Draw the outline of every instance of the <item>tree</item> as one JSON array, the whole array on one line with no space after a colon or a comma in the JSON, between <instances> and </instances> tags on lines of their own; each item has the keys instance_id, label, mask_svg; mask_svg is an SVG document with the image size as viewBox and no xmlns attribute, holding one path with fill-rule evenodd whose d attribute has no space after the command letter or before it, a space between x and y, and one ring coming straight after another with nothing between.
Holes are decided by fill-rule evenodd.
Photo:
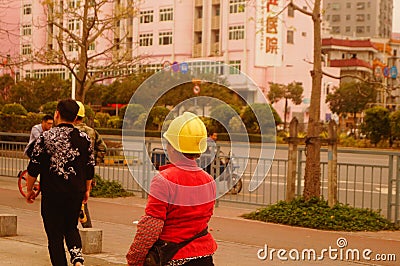
<instances>
[{"instance_id":1,"label":"tree","mask_svg":"<svg viewBox=\"0 0 400 266\"><path fill-rule=\"evenodd\" d=\"M169 109L165 108L167 107L160 106L156 106L151 109L151 110L148 117L147 126L151 125L155 125L156 126L158 131L160 131L162 127L163 123L165 119L169 113Z\"/></svg>"},{"instance_id":2,"label":"tree","mask_svg":"<svg viewBox=\"0 0 400 266\"><path fill-rule=\"evenodd\" d=\"M11 88L15 85L15 81L14 80L11 76L7 74L0 77L0 93L1 97L0 99L0 103L4 103L8 100Z\"/></svg>"},{"instance_id":3,"label":"tree","mask_svg":"<svg viewBox=\"0 0 400 266\"><path fill-rule=\"evenodd\" d=\"M306 155L307 153L304 180L304 187L303 196L307 201L313 197L320 197L321 190L320 171L321 173L320 164L320 152L321 144L319 139L319 135L321 131L320 118L320 108L321 94L322 76L321 53L321 22L322 18L321 9L321 0L315 0L312 12L310 12L303 8L293 3L293 0L291 0L289 4L293 9L294 11L298 11L310 17L313 21L313 31L314 35L313 52L313 70L311 71L312 85L311 97L309 111L309 117L306 142Z\"/></svg>"},{"instance_id":4,"label":"tree","mask_svg":"<svg viewBox=\"0 0 400 266\"><path fill-rule=\"evenodd\" d=\"M124 123L128 123L131 125L132 125L136 122L138 118L141 114L146 113L146 110L142 105L138 104L129 104L123 107L122 107L119 113L119 117L122 119L124 119Z\"/></svg>"},{"instance_id":5,"label":"tree","mask_svg":"<svg viewBox=\"0 0 400 266\"><path fill-rule=\"evenodd\" d=\"M391 136L395 139L399 140L400 138L400 110L398 110L396 111L391 113L389 119L390 117L390 124Z\"/></svg>"},{"instance_id":6,"label":"tree","mask_svg":"<svg viewBox=\"0 0 400 266\"><path fill-rule=\"evenodd\" d=\"M227 128L229 127L229 123L233 116L234 117L239 117L240 109L239 107L231 105L222 104L218 106L217 106L211 110L210 117L219 122L220 123L213 123L213 129L218 132L223 132L227 130L223 127L225 126Z\"/></svg>"},{"instance_id":7,"label":"tree","mask_svg":"<svg viewBox=\"0 0 400 266\"><path fill-rule=\"evenodd\" d=\"M7 102L15 102L20 103L30 112L38 112L43 104L53 101L57 101L61 99L66 98L69 94L69 90L70 86L67 81L63 80L56 75L49 75L42 79L26 79L22 81L18 82L10 88L9 96Z\"/></svg>"},{"instance_id":8,"label":"tree","mask_svg":"<svg viewBox=\"0 0 400 266\"><path fill-rule=\"evenodd\" d=\"M270 83L270 91L269 91L267 96L270 101L272 104L277 102L283 98L285 99L284 117L284 121L285 129L286 129L288 102L288 100L291 100L294 104L298 105L301 104L302 100L302 95L304 90L301 84L296 82L293 82L287 85L286 85L274 83Z\"/></svg>"},{"instance_id":9,"label":"tree","mask_svg":"<svg viewBox=\"0 0 400 266\"><path fill-rule=\"evenodd\" d=\"M132 30L124 30L118 25L134 17L137 11L133 1L128 1L128 5L115 4L114 1L102 0L63 1L64 6L59 6L60 1L52 0L46 0L42 2L47 16L47 27L51 29L54 40L52 49L41 49L35 56L35 60L42 64L57 65L62 65L68 69L76 80L76 99L84 102L86 93L92 85L103 80L128 75L134 65L140 61L140 57L132 57L132 50L133 45L131 36ZM119 49L121 45L129 48L127 49Z\"/></svg>"},{"instance_id":10,"label":"tree","mask_svg":"<svg viewBox=\"0 0 400 266\"><path fill-rule=\"evenodd\" d=\"M260 127L266 129L267 133L273 133L268 131L268 129L276 128L274 127L278 124L283 122L275 110L270 105L261 103L253 103L245 108L242 114L241 113L242 120L246 127L249 133L261 133ZM270 113L269 110L272 110L273 120L267 115ZM256 118L256 114L258 115Z\"/></svg>"},{"instance_id":11,"label":"tree","mask_svg":"<svg viewBox=\"0 0 400 266\"><path fill-rule=\"evenodd\" d=\"M329 105L331 110L339 115L343 115L348 113L352 113L354 118L354 125L356 125L356 114L360 112L366 108L367 104L375 101L377 94L375 87L371 83L361 82L342 83L339 88L334 91L334 92L327 95L326 101Z\"/></svg>"},{"instance_id":12,"label":"tree","mask_svg":"<svg viewBox=\"0 0 400 266\"><path fill-rule=\"evenodd\" d=\"M380 106L375 106L377 107L370 108L365 111L364 123L362 125L362 132L365 133L370 140L371 143L376 145L378 143L382 140L387 140L390 136L390 120L389 116L390 114L389 110L385 108Z\"/></svg>"},{"instance_id":13,"label":"tree","mask_svg":"<svg viewBox=\"0 0 400 266\"><path fill-rule=\"evenodd\" d=\"M15 103L11 103L13 104L5 104L2 109L1 111L3 114L16 115L27 115L28 112L27 111L21 104Z\"/></svg>"}]
</instances>

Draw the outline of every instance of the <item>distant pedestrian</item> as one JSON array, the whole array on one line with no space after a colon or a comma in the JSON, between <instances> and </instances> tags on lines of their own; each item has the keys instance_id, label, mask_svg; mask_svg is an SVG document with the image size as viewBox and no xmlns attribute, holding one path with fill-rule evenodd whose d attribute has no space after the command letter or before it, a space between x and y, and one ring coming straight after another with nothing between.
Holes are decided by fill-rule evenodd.
<instances>
[{"instance_id":1,"label":"distant pedestrian","mask_svg":"<svg viewBox=\"0 0 400 266\"><path fill-rule=\"evenodd\" d=\"M209 129L208 133L207 142L207 146L206 150L201 156L199 159L200 163L200 167L204 169L207 173L211 174L211 166L214 160L215 160L216 152L216 142L218 138L218 134L214 131Z\"/></svg>"},{"instance_id":2,"label":"distant pedestrian","mask_svg":"<svg viewBox=\"0 0 400 266\"><path fill-rule=\"evenodd\" d=\"M151 258L146 259L146 255L154 243L169 247L169 242L181 243L187 240L192 240L171 257L162 257L165 265L189 265L213 266L213 255L217 248L217 244L211 234L207 232L208 223L213 213L216 194L216 187L213 178L199 167L195 161L206 148L207 131L200 117L186 111L183 115L179 116L172 121L163 136L167 142L166 147L170 164L160 167L160 173L153 178L150 185L150 190L144 216L142 216L137 226L137 231L126 257L129 265L154 265L146 264Z\"/></svg>"},{"instance_id":3,"label":"distant pedestrian","mask_svg":"<svg viewBox=\"0 0 400 266\"><path fill-rule=\"evenodd\" d=\"M82 244L77 224L82 203L86 203L89 197L94 170L95 163L89 138L86 133L81 132L72 125L80 108L77 103L71 99L59 101L54 117L56 126L45 132L35 142L28 168L27 185L27 194L26 198L28 203L33 203L36 195L32 189L37 176L40 174L41 178L40 183L42 195L41 202L41 213L45 230L48 240L48 248L52 265L57 266L68 266L64 246L64 238L70 255L70 261L75 266L83 266Z\"/></svg>"},{"instance_id":4,"label":"distant pedestrian","mask_svg":"<svg viewBox=\"0 0 400 266\"><path fill-rule=\"evenodd\" d=\"M48 115L43 116L43 117L40 124L34 125L31 130L29 142L24 151L24 154L30 157L30 153L32 148L32 144L36 141L43 132L48 130L52 128L54 121L54 120L53 116L46 114Z\"/></svg>"},{"instance_id":5,"label":"distant pedestrian","mask_svg":"<svg viewBox=\"0 0 400 266\"><path fill-rule=\"evenodd\" d=\"M107 147L100 134L94 129L88 126L83 122L85 115L85 108L82 102L76 101L79 107L79 109L76 120L73 125L81 131L86 133L90 137L91 145L96 163L103 162ZM87 204L84 204L84 210L82 214L84 216L79 218L83 228L92 228L91 218Z\"/></svg>"}]
</instances>

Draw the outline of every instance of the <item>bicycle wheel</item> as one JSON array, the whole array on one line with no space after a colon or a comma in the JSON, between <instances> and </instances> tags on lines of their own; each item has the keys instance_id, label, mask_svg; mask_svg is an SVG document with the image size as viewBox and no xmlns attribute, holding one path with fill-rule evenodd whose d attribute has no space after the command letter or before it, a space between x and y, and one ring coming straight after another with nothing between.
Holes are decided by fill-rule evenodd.
<instances>
[{"instance_id":1,"label":"bicycle wheel","mask_svg":"<svg viewBox=\"0 0 400 266\"><path fill-rule=\"evenodd\" d=\"M23 197L26 197L27 191L27 185L26 178L27 170L23 170L25 171L20 171L18 174L18 187L20 192ZM40 193L40 186L38 181L36 181L33 187L33 191L35 192L35 196L38 196Z\"/></svg>"},{"instance_id":2,"label":"bicycle wheel","mask_svg":"<svg viewBox=\"0 0 400 266\"><path fill-rule=\"evenodd\" d=\"M242 189L243 183L239 176L238 175L234 173L228 181L228 185L230 189L229 192L232 194L238 194ZM233 183L233 187L232 185Z\"/></svg>"}]
</instances>

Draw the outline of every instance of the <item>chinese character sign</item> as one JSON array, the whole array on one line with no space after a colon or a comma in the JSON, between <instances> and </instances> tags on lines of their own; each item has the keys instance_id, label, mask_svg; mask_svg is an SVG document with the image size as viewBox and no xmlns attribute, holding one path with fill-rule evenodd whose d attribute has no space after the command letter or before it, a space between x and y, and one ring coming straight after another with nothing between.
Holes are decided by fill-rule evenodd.
<instances>
[{"instance_id":1,"label":"chinese character sign","mask_svg":"<svg viewBox=\"0 0 400 266\"><path fill-rule=\"evenodd\" d=\"M282 14L277 15L283 8L283 0L257 0L256 30L256 36L255 47L256 45L255 62L256 66L264 67L269 66L280 66L282 62L282 38L283 34L282 21Z\"/></svg>"}]
</instances>

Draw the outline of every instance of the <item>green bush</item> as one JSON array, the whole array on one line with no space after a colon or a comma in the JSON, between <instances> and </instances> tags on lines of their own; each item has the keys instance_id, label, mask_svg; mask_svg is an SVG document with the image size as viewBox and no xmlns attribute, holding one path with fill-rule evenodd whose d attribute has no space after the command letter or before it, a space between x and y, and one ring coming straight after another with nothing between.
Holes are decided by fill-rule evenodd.
<instances>
[{"instance_id":1,"label":"green bush","mask_svg":"<svg viewBox=\"0 0 400 266\"><path fill-rule=\"evenodd\" d=\"M92 189L90 193L90 196L95 197L114 198L119 197L124 197L133 196L133 193L129 192L128 192L123 188L121 184L115 181L110 181L102 179L99 175L95 174L94 180L96 184Z\"/></svg>"},{"instance_id":2,"label":"green bush","mask_svg":"<svg viewBox=\"0 0 400 266\"><path fill-rule=\"evenodd\" d=\"M379 212L368 209L355 208L347 205L337 204L330 209L326 200L315 198L307 201L302 198L298 198L289 202L281 201L274 205L269 206L248 214L243 215L244 218L282 224L325 230L344 231L368 231L391 230L400 230L400 226L393 223L380 215Z\"/></svg>"},{"instance_id":3,"label":"green bush","mask_svg":"<svg viewBox=\"0 0 400 266\"><path fill-rule=\"evenodd\" d=\"M98 112L97 114L96 112L95 119L99 122L100 126L101 127L107 127L107 123L110 118L110 115L107 113Z\"/></svg>"},{"instance_id":4,"label":"green bush","mask_svg":"<svg viewBox=\"0 0 400 266\"><path fill-rule=\"evenodd\" d=\"M11 103L13 104L5 104L2 109L2 113L4 114L13 115L27 115L28 112L27 111L21 104L15 103Z\"/></svg>"},{"instance_id":5,"label":"green bush","mask_svg":"<svg viewBox=\"0 0 400 266\"><path fill-rule=\"evenodd\" d=\"M44 104L40 107L41 112L45 114L49 114L53 115L55 112L57 108L58 102L59 101L50 101L52 102L48 102Z\"/></svg>"},{"instance_id":6,"label":"green bush","mask_svg":"<svg viewBox=\"0 0 400 266\"><path fill-rule=\"evenodd\" d=\"M123 120L121 119L117 116L112 116L107 122L107 127L110 128L122 128L122 126Z\"/></svg>"}]
</instances>

